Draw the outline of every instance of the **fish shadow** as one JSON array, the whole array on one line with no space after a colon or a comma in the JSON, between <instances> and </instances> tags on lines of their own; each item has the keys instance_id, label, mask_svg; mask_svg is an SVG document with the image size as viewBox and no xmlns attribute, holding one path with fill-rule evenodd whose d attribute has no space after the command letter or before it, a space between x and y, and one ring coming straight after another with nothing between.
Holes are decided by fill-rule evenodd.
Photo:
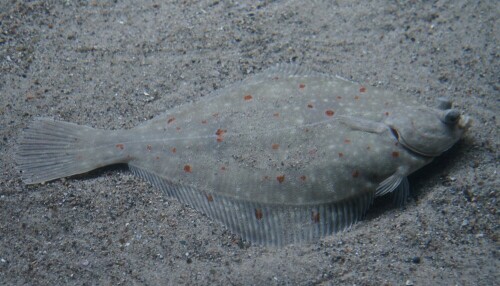
<instances>
[{"instance_id":1,"label":"fish shadow","mask_svg":"<svg viewBox=\"0 0 500 286\"><path fill-rule=\"evenodd\" d=\"M78 174L68 177L69 179L77 181L83 181L92 180L103 177L110 177L119 173L129 173L130 171L128 165L124 163L120 163L118 164L114 164L101 167L84 173Z\"/></svg>"}]
</instances>

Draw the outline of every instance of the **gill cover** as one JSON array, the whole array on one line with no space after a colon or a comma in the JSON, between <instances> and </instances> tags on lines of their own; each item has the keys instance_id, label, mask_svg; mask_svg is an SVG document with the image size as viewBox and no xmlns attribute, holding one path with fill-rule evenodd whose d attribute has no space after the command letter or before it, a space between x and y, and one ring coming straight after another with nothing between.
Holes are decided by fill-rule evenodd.
<instances>
[{"instance_id":1,"label":"gill cover","mask_svg":"<svg viewBox=\"0 0 500 286\"><path fill-rule=\"evenodd\" d=\"M466 116L462 116L458 110L451 108L451 101L444 99L440 99L437 108L433 108L423 107L415 108L403 107L390 113L391 115L383 122L390 127L393 133L397 138L400 144L414 152L424 156L435 157L447 150L455 144L470 125L470 119Z\"/></svg>"}]
</instances>

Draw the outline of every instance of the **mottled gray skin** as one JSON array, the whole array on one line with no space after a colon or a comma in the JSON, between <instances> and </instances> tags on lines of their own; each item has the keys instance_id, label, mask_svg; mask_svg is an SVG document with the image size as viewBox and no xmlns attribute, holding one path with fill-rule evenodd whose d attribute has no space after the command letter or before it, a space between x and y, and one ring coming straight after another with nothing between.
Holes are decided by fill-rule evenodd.
<instances>
[{"instance_id":1,"label":"mottled gray skin","mask_svg":"<svg viewBox=\"0 0 500 286\"><path fill-rule=\"evenodd\" d=\"M417 102L403 101L391 93L370 87L365 87L337 78L302 72L276 70L223 90L211 99L181 106L156 119L151 120L132 130L137 141L121 142L131 148L129 163L145 168L176 183L187 184L201 190L257 202L287 204L311 204L328 201L337 201L356 195L360 192L373 191L383 180L396 173L404 177L430 162L433 157L446 150L460 138L462 131L457 125L450 127L441 120L440 111L418 106ZM429 135L409 134L408 140L421 147L420 152L432 156L421 156L407 150L391 132L391 125L400 133L419 132L421 127ZM190 173L183 169L187 164L191 167Z\"/></svg>"},{"instance_id":2,"label":"mottled gray skin","mask_svg":"<svg viewBox=\"0 0 500 286\"><path fill-rule=\"evenodd\" d=\"M294 66L280 66L221 90L207 99L177 107L130 130L118 131L104 131L65 123L65 128L46 120L40 120L28 129L21 143L17 160L26 183L36 183L87 171L102 166L115 163L127 163L135 173L170 193L221 220L237 232L247 232L246 238L273 243L276 238L261 239L269 226L257 232L253 229L244 231L234 221L241 223L257 223L272 212L272 208L312 206L303 213L311 213L313 222L318 223L321 218L315 212L315 206L327 206L327 216L333 225L338 216L347 216L346 222L338 228L345 228L359 218L351 213L363 213L368 205L356 206L356 198L387 194L400 187L407 194L406 176L427 164L458 141L469 124L467 117L461 117L446 99L436 108L422 107L416 102L377 88L364 86L339 78L303 70ZM226 203L218 202L219 198L252 206L255 211L234 219L225 217L238 210L229 210ZM67 150L62 156L57 150L47 157L40 156L52 149L50 141ZM55 138L49 140L36 130L57 129ZM203 196L191 198L189 192L197 192ZM314 237L338 230L331 228ZM223 208L224 215L218 215L222 204ZM300 239L284 239L284 243ZM215 210L210 205L219 203ZM269 208L264 214L261 207ZM345 202L349 205L338 205Z\"/></svg>"}]
</instances>

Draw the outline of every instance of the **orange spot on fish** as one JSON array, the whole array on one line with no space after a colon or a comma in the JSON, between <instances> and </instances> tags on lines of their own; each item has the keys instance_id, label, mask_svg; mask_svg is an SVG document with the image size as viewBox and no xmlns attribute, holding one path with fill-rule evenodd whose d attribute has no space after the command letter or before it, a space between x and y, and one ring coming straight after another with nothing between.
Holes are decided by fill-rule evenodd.
<instances>
[{"instance_id":1,"label":"orange spot on fish","mask_svg":"<svg viewBox=\"0 0 500 286\"><path fill-rule=\"evenodd\" d=\"M392 153L392 157L397 158L399 157L399 152L395 151L393 152Z\"/></svg>"},{"instance_id":2,"label":"orange spot on fish","mask_svg":"<svg viewBox=\"0 0 500 286\"><path fill-rule=\"evenodd\" d=\"M227 130L217 129L216 133L214 133L218 136L222 135L227 132Z\"/></svg>"},{"instance_id":3,"label":"orange spot on fish","mask_svg":"<svg viewBox=\"0 0 500 286\"><path fill-rule=\"evenodd\" d=\"M213 196L210 194L206 194L207 201L209 202L213 202Z\"/></svg>"},{"instance_id":4,"label":"orange spot on fish","mask_svg":"<svg viewBox=\"0 0 500 286\"><path fill-rule=\"evenodd\" d=\"M303 176L300 176L300 178L302 181L306 181L307 177L305 175L301 175Z\"/></svg>"},{"instance_id":5,"label":"orange spot on fish","mask_svg":"<svg viewBox=\"0 0 500 286\"><path fill-rule=\"evenodd\" d=\"M362 86L361 86L359 90L359 92L363 93L366 92L366 87Z\"/></svg>"},{"instance_id":6,"label":"orange spot on fish","mask_svg":"<svg viewBox=\"0 0 500 286\"><path fill-rule=\"evenodd\" d=\"M326 115L330 117L334 115L334 111L329 109L330 110L326 110L325 113Z\"/></svg>"},{"instance_id":7,"label":"orange spot on fish","mask_svg":"<svg viewBox=\"0 0 500 286\"><path fill-rule=\"evenodd\" d=\"M174 146L172 149L171 147L171 152L174 153L176 153L176 149Z\"/></svg>"},{"instance_id":8,"label":"orange spot on fish","mask_svg":"<svg viewBox=\"0 0 500 286\"><path fill-rule=\"evenodd\" d=\"M389 112L385 112L385 115L388 116L389 116Z\"/></svg>"},{"instance_id":9,"label":"orange spot on fish","mask_svg":"<svg viewBox=\"0 0 500 286\"><path fill-rule=\"evenodd\" d=\"M335 97L340 100L341 99L343 98L340 96Z\"/></svg>"},{"instance_id":10,"label":"orange spot on fish","mask_svg":"<svg viewBox=\"0 0 500 286\"><path fill-rule=\"evenodd\" d=\"M252 96L250 95L245 95L244 98L245 101L250 101L252 98Z\"/></svg>"},{"instance_id":11,"label":"orange spot on fish","mask_svg":"<svg viewBox=\"0 0 500 286\"><path fill-rule=\"evenodd\" d=\"M312 104L308 104L307 107L309 108L313 108L313 105Z\"/></svg>"},{"instance_id":12,"label":"orange spot on fish","mask_svg":"<svg viewBox=\"0 0 500 286\"><path fill-rule=\"evenodd\" d=\"M172 117L167 120L167 124L169 124L173 122L174 120L175 122L175 117Z\"/></svg>"},{"instance_id":13,"label":"orange spot on fish","mask_svg":"<svg viewBox=\"0 0 500 286\"><path fill-rule=\"evenodd\" d=\"M124 144L118 143L120 144L116 144L116 148L121 149L119 150L124 150L125 147Z\"/></svg>"},{"instance_id":14,"label":"orange spot on fish","mask_svg":"<svg viewBox=\"0 0 500 286\"><path fill-rule=\"evenodd\" d=\"M225 171L226 169L226 167L225 166L221 166L220 169L221 171Z\"/></svg>"},{"instance_id":15,"label":"orange spot on fish","mask_svg":"<svg viewBox=\"0 0 500 286\"><path fill-rule=\"evenodd\" d=\"M304 83L300 83L299 86L300 89L304 89L305 88L305 84Z\"/></svg>"},{"instance_id":16,"label":"orange spot on fish","mask_svg":"<svg viewBox=\"0 0 500 286\"><path fill-rule=\"evenodd\" d=\"M283 183L285 179L285 175L279 175L281 176L277 176L276 178L279 183Z\"/></svg>"},{"instance_id":17,"label":"orange spot on fish","mask_svg":"<svg viewBox=\"0 0 500 286\"><path fill-rule=\"evenodd\" d=\"M274 117L278 117L281 115L278 113L274 113L273 115Z\"/></svg>"},{"instance_id":18,"label":"orange spot on fish","mask_svg":"<svg viewBox=\"0 0 500 286\"><path fill-rule=\"evenodd\" d=\"M275 150L279 149L279 144L272 144L272 149Z\"/></svg>"},{"instance_id":19,"label":"orange spot on fish","mask_svg":"<svg viewBox=\"0 0 500 286\"><path fill-rule=\"evenodd\" d=\"M344 142L346 144L350 144L351 142L351 140L349 139L345 139Z\"/></svg>"},{"instance_id":20,"label":"orange spot on fish","mask_svg":"<svg viewBox=\"0 0 500 286\"><path fill-rule=\"evenodd\" d=\"M152 146L151 145L147 145L146 149L150 152L152 151Z\"/></svg>"},{"instance_id":21,"label":"orange spot on fish","mask_svg":"<svg viewBox=\"0 0 500 286\"><path fill-rule=\"evenodd\" d=\"M356 170L352 173L352 177L355 178L359 177L360 174L358 170Z\"/></svg>"},{"instance_id":22,"label":"orange spot on fish","mask_svg":"<svg viewBox=\"0 0 500 286\"><path fill-rule=\"evenodd\" d=\"M312 211L311 218L314 223L319 223L320 221L320 213L316 211Z\"/></svg>"},{"instance_id":23,"label":"orange spot on fish","mask_svg":"<svg viewBox=\"0 0 500 286\"><path fill-rule=\"evenodd\" d=\"M190 173L192 172L192 167L189 165L185 165L183 169L185 172Z\"/></svg>"},{"instance_id":24,"label":"orange spot on fish","mask_svg":"<svg viewBox=\"0 0 500 286\"><path fill-rule=\"evenodd\" d=\"M223 140L223 136L227 131L228 130L217 129L216 133L215 133L217 136L217 142L222 142Z\"/></svg>"},{"instance_id":25,"label":"orange spot on fish","mask_svg":"<svg viewBox=\"0 0 500 286\"><path fill-rule=\"evenodd\" d=\"M263 218L263 214L261 209L260 208L256 208L255 211L255 216L257 220L261 220Z\"/></svg>"}]
</instances>

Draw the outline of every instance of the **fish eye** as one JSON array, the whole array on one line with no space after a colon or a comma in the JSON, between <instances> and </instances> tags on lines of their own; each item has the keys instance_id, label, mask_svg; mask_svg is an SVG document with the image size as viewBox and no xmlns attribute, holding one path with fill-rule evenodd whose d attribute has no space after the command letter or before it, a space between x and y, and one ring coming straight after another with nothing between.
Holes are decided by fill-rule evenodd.
<instances>
[{"instance_id":1,"label":"fish eye","mask_svg":"<svg viewBox=\"0 0 500 286\"><path fill-rule=\"evenodd\" d=\"M454 124L457 122L460 116L460 115L459 111L452 109L454 110L448 110L445 115L444 118L443 122L446 124L450 124L448 125Z\"/></svg>"}]
</instances>

